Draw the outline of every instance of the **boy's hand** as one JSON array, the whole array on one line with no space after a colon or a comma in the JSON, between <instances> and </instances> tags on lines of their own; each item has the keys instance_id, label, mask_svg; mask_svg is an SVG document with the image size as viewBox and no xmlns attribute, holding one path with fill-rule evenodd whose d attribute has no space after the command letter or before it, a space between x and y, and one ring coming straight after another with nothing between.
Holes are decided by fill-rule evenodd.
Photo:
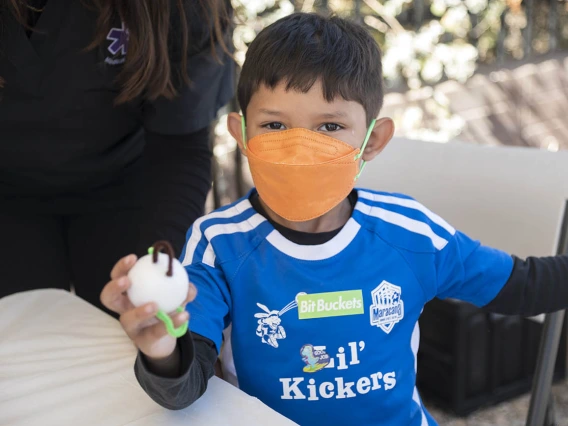
<instances>
[{"instance_id":1,"label":"boy's hand","mask_svg":"<svg viewBox=\"0 0 568 426\"><path fill-rule=\"evenodd\" d=\"M114 267L111 273L111 281L103 288L100 298L103 305L110 310L120 315L120 322L126 333L140 351L149 358L154 360L165 359L173 353L176 347L176 338L169 335L163 323L156 318L157 307L153 302L139 307L134 307L126 295L126 291L131 285L127 275L129 271L135 264L137 259L135 255L129 255L118 262ZM178 327L188 320L189 316L187 311L177 314L171 314L175 327ZM190 283L188 293L184 306L195 299L196 293L195 287Z\"/></svg>"}]
</instances>

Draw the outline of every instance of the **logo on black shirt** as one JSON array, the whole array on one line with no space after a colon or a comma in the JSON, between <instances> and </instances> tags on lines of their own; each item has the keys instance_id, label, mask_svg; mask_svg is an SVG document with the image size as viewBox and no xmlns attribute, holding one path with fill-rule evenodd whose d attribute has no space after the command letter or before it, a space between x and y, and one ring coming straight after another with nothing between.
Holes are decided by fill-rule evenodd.
<instances>
[{"instance_id":1,"label":"logo on black shirt","mask_svg":"<svg viewBox=\"0 0 568 426\"><path fill-rule=\"evenodd\" d=\"M128 48L129 36L129 32L124 23L123 22L120 28L111 28L106 38L111 42L108 47L108 51L111 53L112 57L107 57L104 62L111 65L116 65L124 63L125 61Z\"/></svg>"}]
</instances>

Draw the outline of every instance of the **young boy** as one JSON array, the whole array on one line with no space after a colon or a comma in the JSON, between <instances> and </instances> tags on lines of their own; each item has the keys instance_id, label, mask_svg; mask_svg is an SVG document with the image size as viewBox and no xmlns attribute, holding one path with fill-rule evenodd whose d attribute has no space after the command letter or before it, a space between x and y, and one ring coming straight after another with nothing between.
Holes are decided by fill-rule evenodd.
<instances>
[{"instance_id":1,"label":"young boy","mask_svg":"<svg viewBox=\"0 0 568 426\"><path fill-rule=\"evenodd\" d=\"M353 189L365 163L376 157L391 139L394 129L391 119L377 119L383 99L380 51L372 38L360 27L339 18L326 18L309 14L290 15L263 30L249 48L237 91L244 116L230 114L229 129L248 159L256 188L243 199L198 220L191 229L181 258L198 293L192 288L188 297L191 332L176 341L151 319L155 312L153 304L135 309L119 296L129 284L125 275L135 259L131 257L118 263L102 296L108 307L122 314L122 324L141 352L134 367L140 384L152 398L167 408L179 409L190 405L204 392L221 349L224 330L232 324L232 333L223 346L232 352L232 359L223 356L226 369L231 370L240 388L301 425L434 425L415 388L416 362L419 340L418 319L424 305L435 297L461 299L498 313L532 315L568 307L568 259L562 256L521 260L473 241L413 199L403 195ZM177 325L188 319L187 312L174 317Z\"/></svg>"}]
</instances>

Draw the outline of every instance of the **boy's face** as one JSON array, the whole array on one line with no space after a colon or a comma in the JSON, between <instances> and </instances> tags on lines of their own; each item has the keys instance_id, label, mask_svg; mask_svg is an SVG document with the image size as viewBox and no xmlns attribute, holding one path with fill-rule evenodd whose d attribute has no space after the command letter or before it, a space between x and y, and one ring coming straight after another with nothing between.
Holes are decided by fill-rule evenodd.
<instances>
[{"instance_id":1,"label":"boy's face","mask_svg":"<svg viewBox=\"0 0 568 426\"><path fill-rule=\"evenodd\" d=\"M275 132L296 128L304 128L312 131L319 132L342 141L350 145L354 148L360 148L365 138L368 129L365 110L362 105L354 101L349 101L337 96L332 102L328 102L324 99L321 83L317 81L306 94L293 90L286 91L285 82L281 82L273 90L263 85L252 96L246 111L246 118L247 140L264 133ZM370 161L383 149L391 138L394 131L393 121L387 118L377 121L370 138L363 157L364 161ZM242 150L241 123L241 118L239 114L233 112L229 117L229 131L238 142Z\"/></svg>"},{"instance_id":2,"label":"boy's face","mask_svg":"<svg viewBox=\"0 0 568 426\"><path fill-rule=\"evenodd\" d=\"M261 134L295 128L303 128L328 135L345 142L355 148L360 148L367 132L366 115L362 105L353 101L347 101L339 97L330 102L324 100L321 84L318 80L306 94L292 90L286 92L284 83L279 84L274 90L263 86L253 95L246 111L247 123L247 135L249 139Z\"/></svg>"}]
</instances>

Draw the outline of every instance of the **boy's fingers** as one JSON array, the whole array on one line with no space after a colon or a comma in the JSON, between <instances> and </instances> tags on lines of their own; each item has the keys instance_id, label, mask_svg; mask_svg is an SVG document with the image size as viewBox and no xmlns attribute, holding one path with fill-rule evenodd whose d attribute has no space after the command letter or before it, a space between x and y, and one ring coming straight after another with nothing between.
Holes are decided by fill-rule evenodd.
<instances>
[{"instance_id":1,"label":"boy's fingers","mask_svg":"<svg viewBox=\"0 0 568 426\"><path fill-rule=\"evenodd\" d=\"M111 279L114 280L123 276L127 274L128 272L136 262L137 258L136 255L131 254L123 258L115 264L111 272Z\"/></svg>"},{"instance_id":2,"label":"boy's fingers","mask_svg":"<svg viewBox=\"0 0 568 426\"><path fill-rule=\"evenodd\" d=\"M189 320L189 313L186 311L182 312L173 316L172 317L174 325L176 328L182 325Z\"/></svg>"},{"instance_id":3,"label":"boy's fingers","mask_svg":"<svg viewBox=\"0 0 568 426\"><path fill-rule=\"evenodd\" d=\"M131 286L130 280L125 276L110 281L103 289L100 296L101 303L109 309L119 314L121 314L132 307L132 306L126 295L122 294Z\"/></svg>"},{"instance_id":4,"label":"boy's fingers","mask_svg":"<svg viewBox=\"0 0 568 426\"><path fill-rule=\"evenodd\" d=\"M187 296L184 302L183 301L183 306L184 306L190 302L192 302L195 298L197 294L197 290L195 286L190 282Z\"/></svg>"},{"instance_id":5,"label":"boy's fingers","mask_svg":"<svg viewBox=\"0 0 568 426\"><path fill-rule=\"evenodd\" d=\"M149 320L153 318L157 312L157 306L153 303L148 303L137 308L126 311L120 317L120 323L130 338L134 338L144 326L147 326Z\"/></svg>"},{"instance_id":6,"label":"boy's fingers","mask_svg":"<svg viewBox=\"0 0 568 426\"><path fill-rule=\"evenodd\" d=\"M181 305L185 310L186 305L194 300L197 294L197 290L195 286L190 282L189 284L188 293L185 300L184 301ZM170 315L172 315L171 312Z\"/></svg>"}]
</instances>

